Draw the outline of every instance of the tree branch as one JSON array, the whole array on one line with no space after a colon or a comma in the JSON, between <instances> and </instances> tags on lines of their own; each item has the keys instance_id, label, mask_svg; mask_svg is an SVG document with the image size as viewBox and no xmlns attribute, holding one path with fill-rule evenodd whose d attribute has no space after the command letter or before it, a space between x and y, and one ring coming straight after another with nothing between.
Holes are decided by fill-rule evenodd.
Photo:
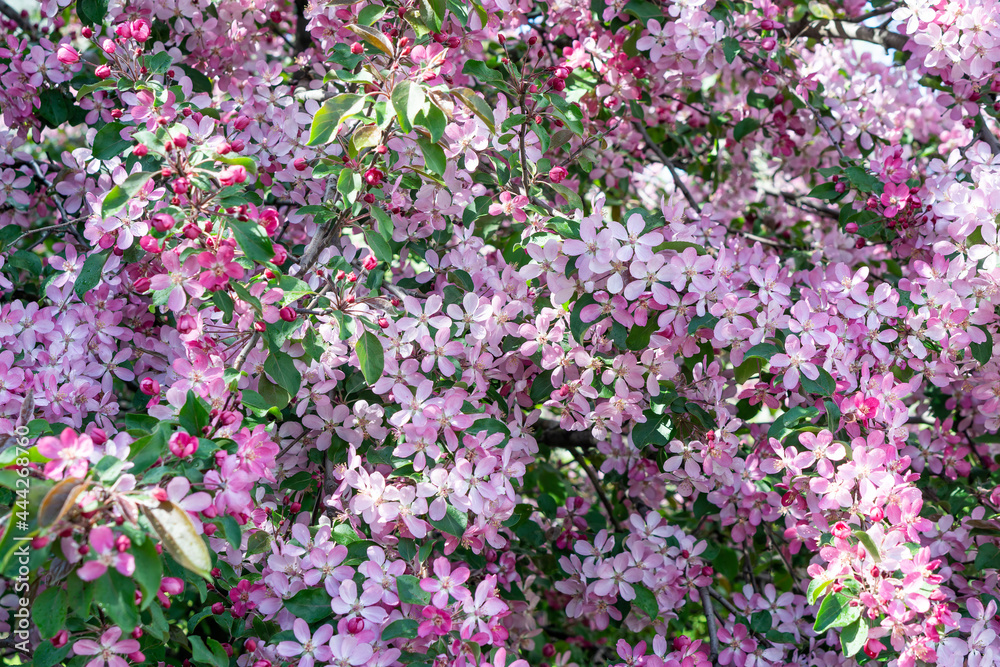
<instances>
[{"instance_id":1,"label":"tree branch","mask_svg":"<svg viewBox=\"0 0 1000 667\"><path fill-rule=\"evenodd\" d=\"M2 14L15 23L20 30L34 39L38 37L34 31L17 10L7 4L4 0L0 0L0 14Z\"/></svg>"},{"instance_id":2,"label":"tree branch","mask_svg":"<svg viewBox=\"0 0 1000 667\"><path fill-rule=\"evenodd\" d=\"M704 586L699 591L706 618L710 644L710 660L714 666L718 664L719 648L718 629L716 623L715 613L710 595L710 586Z\"/></svg>"},{"instance_id":3,"label":"tree branch","mask_svg":"<svg viewBox=\"0 0 1000 667\"><path fill-rule=\"evenodd\" d=\"M814 22L804 17L802 20L779 31L791 39L802 37L817 39L844 39L869 42L890 49L902 50L909 38L903 35L880 28L873 28L857 23L840 20L823 20Z\"/></svg>"},{"instance_id":4,"label":"tree branch","mask_svg":"<svg viewBox=\"0 0 1000 667\"><path fill-rule=\"evenodd\" d=\"M637 123L632 124L640 133L643 137L647 145L657 156L670 172L676 187L680 190L691 207L700 213L701 207L690 191L679 177L673 162L653 140L649 135L646 129Z\"/></svg>"}]
</instances>

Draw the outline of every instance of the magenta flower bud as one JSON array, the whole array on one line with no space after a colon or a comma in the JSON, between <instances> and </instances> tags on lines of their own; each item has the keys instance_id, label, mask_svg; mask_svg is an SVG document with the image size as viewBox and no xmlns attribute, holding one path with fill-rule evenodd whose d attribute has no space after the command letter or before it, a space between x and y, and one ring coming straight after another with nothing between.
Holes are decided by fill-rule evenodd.
<instances>
[{"instance_id":1,"label":"magenta flower bud","mask_svg":"<svg viewBox=\"0 0 1000 667\"><path fill-rule=\"evenodd\" d=\"M221 185L228 186L245 182L247 178L247 173L245 168L240 165L233 165L224 170L218 175L218 179Z\"/></svg>"},{"instance_id":2,"label":"magenta flower bud","mask_svg":"<svg viewBox=\"0 0 1000 667\"><path fill-rule=\"evenodd\" d=\"M147 277L140 277L134 282L133 287L136 292L141 294L144 293L150 289L151 283L150 279Z\"/></svg>"},{"instance_id":3,"label":"magenta flower bud","mask_svg":"<svg viewBox=\"0 0 1000 667\"><path fill-rule=\"evenodd\" d=\"M148 147L144 144L141 143L133 148L133 154L141 158L148 154Z\"/></svg>"},{"instance_id":4,"label":"magenta flower bud","mask_svg":"<svg viewBox=\"0 0 1000 667\"><path fill-rule=\"evenodd\" d=\"M193 316L188 314L184 314L178 319L177 329L183 336L197 329L197 322Z\"/></svg>"},{"instance_id":5,"label":"magenta flower bud","mask_svg":"<svg viewBox=\"0 0 1000 667\"><path fill-rule=\"evenodd\" d=\"M71 46L67 45L62 45L58 47L56 54L59 61L64 64L74 64L80 61L79 53Z\"/></svg>"},{"instance_id":6,"label":"magenta flower bud","mask_svg":"<svg viewBox=\"0 0 1000 667\"><path fill-rule=\"evenodd\" d=\"M378 320L378 324L380 328L384 329L388 328L390 324L388 320L384 317L380 317Z\"/></svg>"},{"instance_id":7,"label":"magenta flower bud","mask_svg":"<svg viewBox=\"0 0 1000 667\"><path fill-rule=\"evenodd\" d=\"M239 420L239 416L235 412L229 411L225 411L220 414L219 420L222 425L227 426L231 425L235 423Z\"/></svg>"},{"instance_id":8,"label":"magenta flower bud","mask_svg":"<svg viewBox=\"0 0 1000 667\"><path fill-rule=\"evenodd\" d=\"M568 171L565 167L557 166L552 168L549 172L549 177L552 182L557 184L562 182L566 178L568 177Z\"/></svg>"},{"instance_id":9,"label":"magenta flower bud","mask_svg":"<svg viewBox=\"0 0 1000 667\"><path fill-rule=\"evenodd\" d=\"M188 141L187 135L182 133L183 134L179 134L173 138L173 142L176 147L181 149L186 148Z\"/></svg>"},{"instance_id":10,"label":"magenta flower bud","mask_svg":"<svg viewBox=\"0 0 1000 667\"><path fill-rule=\"evenodd\" d=\"M556 655L556 650L555 646L551 643L546 643L543 647L542 651L543 657L550 658Z\"/></svg>"},{"instance_id":11,"label":"magenta flower bud","mask_svg":"<svg viewBox=\"0 0 1000 667\"><path fill-rule=\"evenodd\" d=\"M364 47L360 42L356 41L351 44L350 49L352 54L358 55L364 53Z\"/></svg>"},{"instance_id":12,"label":"magenta flower bud","mask_svg":"<svg viewBox=\"0 0 1000 667\"><path fill-rule=\"evenodd\" d=\"M264 227L266 232L269 236L273 236L280 226L280 218L277 209L269 208L260 213L259 223Z\"/></svg>"},{"instance_id":13,"label":"magenta flower bud","mask_svg":"<svg viewBox=\"0 0 1000 667\"><path fill-rule=\"evenodd\" d=\"M282 307L279 312L279 315L282 320L288 322L294 322L296 319L296 314L293 308L289 306Z\"/></svg>"},{"instance_id":14,"label":"magenta flower bud","mask_svg":"<svg viewBox=\"0 0 1000 667\"><path fill-rule=\"evenodd\" d=\"M184 194L188 191L190 184L189 180L183 177L175 180L172 184L172 190L177 194Z\"/></svg>"},{"instance_id":15,"label":"magenta flower bud","mask_svg":"<svg viewBox=\"0 0 1000 667\"><path fill-rule=\"evenodd\" d=\"M60 648L64 646L68 643L69 635L67 629L62 629L50 640L55 648Z\"/></svg>"},{"instance_id":16,"label":"magenta flower bud","mask_svg":"<svg viewBox=\"0 0 1000 667\"><path fill-rule=\"evenodd\" d=\"M371 167L363 174L363 179L370 187L376 187L381 183L384 176L382 171L375 167Z\"/></svg>"},{"instance_id":17,"label":"magenta flower bud","mask_svg":"<svg viewBox=\"0 0 1000 667\"><path fill-rule=\"evenodd\" d=\"M308 163L306 159L302 157L298 157L293 162L293 168L297 171L305 171L308 167Z\"/></svg>"},{"instance_id":18,"label":"magenta flower bud","mask_svg":"<svg viewBox=\"0 0 1000 667\"><path fill-rule=\"evenodd\" d=\"M169 451L179 458L186 458L194 453L198 447L198 439L194 436L183 432L179 432L170 437L168 444Z\"/></svg>"},{"instance_id":19,"label":"magenta flower bud","mask_svg":"<svg viewBox=\"0 0 1000 667\"><path fill-rule=\"evenodd\" d=\"M131 542L129 537L123 534L116 536L115 544L115 548L119 553L123 553L128 550L131 546Z\"/></svg>"},{"instance_id":20,"label":"magenta flower bud","mask_svg":"<svg viewBox=\"0 0 1000 667\"><path fill-rule=\"evenodd\" d=\"M114 33L123 39L128 39L132 37L131 27L128 22L123 22L117 26Z\"/></svg>"},{"instance_id":21,"label":"magenta flower bud","mask_svg":"<svg viewBox=\"0 0 1000 667\"><path fill-rule=\"evenodd\" d=\"M287 251L282 245L276 244L273 246L274 250L274 256L271 261L277 266L282 266L287 260Z\"/></svg>"},{"instance_id":22,"label":"magenta flower bud","mask_svg":"<svg viewBox=\"0 0 1000 667\"><path fill-rule=\"evenodd\" d=\"M171 215L164 213L159 213L152 216L151 221L153 228L160 233L164 233L170 230L175 225L175 220Z\"/></svg>"},{"instance_id":23,"label":"magenta flower bud","mask_svg":"<svg viewBox=\"0 0 1000 667\"><path fill-rule=\"evenodd\" d=\"M211 610L213 614L218 615L222 614L225 609L223 602L216 602L211 606ZM207 530L208 525L204 526Z\"/></svg>"},{"instance_id":24,"label":"magenta flower bud","mask_svg":"<svg viewBox=\"0 0 1000 667\"><path fill-rule=\"evenodd\" d=\"M145 377L140 382L140 390L143 394L151 396L159 394L161 389L158 381L150 377Z\"/></svg>"},{"instance_id":25,"label":"magenta flower bud","mask_svg":"<svg viewBox=\"0 0 1000 667\"><path fill-rule=\"evenodd\" d=\"M766 51L772 51L776 46L776 40L772 37L768 37L763 40L761 44L762 48Z\"/></svg>"},{"instance_id":26,"label":"magenta flower bud","mask_svg":"<svg viewBox=\"0 0 1000 667\"><path fill-rule=\"evenodd\" d=\"M246 143L239 139L235 139L230 143L231 149L232 147L233 152L240 153L246 148Z\"/></svg>"},{"instance_id":27,"label":"magenta flower bud","mask_svg":"<svg viewBox=\"0 0 1000 667\"><path fill-rule=\"evenodd\" d=\"M48 536L40 535L42 536L37 536L32 539L31 544L33 549L41 549L47 546L50 540Z\"/></svg>"},{"instance_id":28,"label":"magenta flower bud","mask_svg":"<svg viewBox=\"0 0 1000 667\"><path fill-rule=\"evenodd\" d=\"M263 659L255 662L252 667L272 667L272 663L269 660Z\"/></svg>"},{"instance_id":29,"label":"magenta flower bud","mask_svg":"<svg viewBox=\"0 0 1000 667\"><path fill-rule=\"evenodd\" d=\"M108 249L115 245L116 240L114 236L108 233L106 233L99 239L98 244L102 249Z\"/></svg>"},{"instance_id":30,"label":"magenta flower bud","mask_svg":"<svg viewBox=\"0 0 1000 667\"><path fill-rule=\"evenodd\" d=\"M114 41L106 38L101 43L101 47L103 51L109 55L113 55L116 51L117 47Z\"/></svg>"},{"instance_id":31,"label":"magenta flower bud","mask_svg":"<svg viewBox=\"0 0 1000 667\"><path fill-rule=\"evenodd\" d=\"M155 254L160 253L162 249L159 245L158 240L149 235L144 235L140 240L139 246L147 252Z\"/></svg>"},{"instance_id":32,"label":"magenta flower bud","mask_svg":"<svg viewBox=\"0 0 1000 667\"><path fill-rule=\"evenodd\" d=\"M106 65L99 65L95 70L95 74L99 79L104 80L110 78L112 74L110 66Z\"/></svg>"},{"instance_id":33,"label":"magenta flower bud","mask_svg":"<svg viewBox=\"0 0 1000 667\"><path fill-rule=\"evenodd\" d=\"M850 222L845 225L845 232L852 234L857 233L859 228L856 222Z\"/></svg>"},{"instance_id":34,"label":"magenta flower bud","mask_svg":"<svg viewBox=\"0 0 1000 667\"><path fill-rule=\"evenodd\" d=\"M131 633L132 639L140 639L144 634L143 629L139 626L135 627Z\"/></svg>"},{"instance_id":35,"label":"magenta flower bud","mask_svg":"<svg viewBox=\"0 0 1000 667\"><path fill-rule=\"evenodd\" d=\"M846 539L850 536L852 532L850 528L846 523L842 522L837 522L831 529L833 536L839 539Z\"/></svg>"},{"instance_id":36,"label":"magenta flower bud","mask_svg":"<svg viewBox=\"0 0 1000 667\"><path fill-rule=\"evenodd\" d=\"M137 19L131 23L132 38L141 43L149 39L151 32L151 27L149 22L144 19Z\"/></svg>"},{"instance_id":37,"label":"magenta flower bud","mask_svg":"<svg viewBox=\"0 0 1000 667\"><path fill-rule=\"evenodd\" d=\"M879 522L883 520L884 516L884 511L882 508L875 506L872 510L869 515L870 519L874 522Z\"/></svg>"},{"instance_id":38,"label":"magenta flower bud","mask_svg":"<svg viewBox=\"0 0 1000 667\"><path fill-rule=\"evenodd\" d=\"M218 510L216 509L214 505L211 505L201 512L203 516L209 519L215 518L218 514Z\"/></svg>"},{"instance_id":39,"label":"magenta flower bud","mask_svg":"<svg viewBox=\"0 0 1000 667\"><path fill-rule=\"evenodd\" d=\"M250 118L246 116L238 116L234 122L234 128L239 131L245 130L249 126L251 122Z\"/></svg>"},{"instance_id":40,"label":"magenta flower bud","mask_svg":"<svg viewBox=\"0 0 1000 667\"><path fill-rule=\"evenodd\" d=\"M374 255L368 255L363 261L362 265L365 270L370 271L374 269L378 264L378 262Z\"/></svg>"},{"instance_id":41,"label":"magenta flower bud","mask_svg":"<svg viewBox=\"0 0 1000 667\"><path fill-rule=\"evenodd\" d=\"M365 624L363 619L355 617L350 619L347 624L347 629L350 634L358 634L364 630Z\"/></svg>"},{"instance_id":42,"label":"magenta flower bud","mask_svg":"<svg viewBox=\"0 0 1000 667\"><path fill-rule=\"evenodd\" d=\"M184 588L183 580L173 577L164 577L161 582L159 591L171 595L178 595L182 593Z\"/></svg>"},{"instance_id":43,"label":"magenta flower bud","mask_svg":"<svg viewBox=\"0 0 1000 667\"><path fill-rule=\"evenodd\" d=\"M93 32L91 28L86 26L84 26L81 31L81 33L84 38L89 39L93 36Z\"/></svg>"}]
</instances>

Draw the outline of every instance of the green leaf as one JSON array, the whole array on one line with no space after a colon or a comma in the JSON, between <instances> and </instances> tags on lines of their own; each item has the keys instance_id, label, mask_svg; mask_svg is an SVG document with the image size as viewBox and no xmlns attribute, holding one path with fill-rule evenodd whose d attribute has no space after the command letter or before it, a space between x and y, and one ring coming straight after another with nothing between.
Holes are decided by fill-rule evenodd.
<instances>
[{"instance_id":1,"label":"green leaf","mask_svg":"<svg viewBox=\"0 0 1000 667\"><path fill-rule=\"evenodd\" d=\"M31 615L43 639L47 639L56 635L65 625L68 605L66 591L58 586L52 586L37 596L31 606Z\"/></svg>"},{"instance_id":2,"label":"green leaf","mask_svg":"<svg viewBox=\"0 0 1000 667\"><path fill-rule=\"evenodd\" d=\"M695 249L698 255L706 255L707 251L704 246L692 242L682 241L670 241L659 244L656 248L656 251L667 250L673 250L680 253L689 248Z\"/></svg>"},{"instance_id":3,"label":"green leaf","mask_svg":"<svg viewBox=\"0 0 1000 667\"><path fill-rule=\"evenodd\" d=\"M750 627L755 633L764 634L770 630L772 626L772 618L769 612L765 611L757 611L752 614L750 620Z\"/></svg>"},{"instance_id":4,"label":"green leaf","mask_svg":"<svg viewBox=\"0 0 1000 667\"><path fill-rule=\"evenodd\" d=\"M796 406L781 415L773 422L768 431L768 437L783 441L786 436L794 431L803 424L809 422L819 414L819 410L814 407L808 407Z\"/></svg>"},{"instance_id":5,"label":"green leaf","mask_svg":"<svg viewBox=\"0 0 1000 667\"><path fill-rule=\"evenodd\" d=\"M9 263L10 265L26 271L35 276L39 276L42 273L43 267L41 259L38 255L29 250L18 250L9 257Z\"/></svg>"},{"instance_id":6,"label":"green leaf","mask_svg":"<svg viewBox=\"0 0 1000 667\"><path fill-rule=\"evenodd\" d=\"M757 119L751 118L746 118L738 122L734 129L734 140L739 141L756 130L760 127L760 123Z\"/></svg>"},{"instance_id":7,"label":"green leaf","mask_svg":"<svg viewBox=\"0 0 1000 667\"><path fill-rule=\"evenodd\" d=\"M131 198L142 189L150 179L154 176L154 172L138 172L128 176L123 183L112 188L104 198L101 209L101 213L103 217L108 217L113 215L123 208Z\"/></svg>"},{"instance_id":8,"label":"green leaf","mask_svg":"<svg viewBox=\"0 0 1000 667\"><path fill-rule=\"evenodd\" d=\"M836 382L826 370L818 366L819 376L816 380L811 380L804 374L800 374L800 382L804 391L810 394L817 394L823 396L832 396L836 389Z\"/></svg>"},{"instance_id":9,"label":"green leaf","mask_svg":"<svg viewBox=\"0 0 1000 667\"><path fill-rule=\"evenodd\" d=\"M173 61L172 57L165 51L160 52L146 57L146 66L148 71L153 74L164 74L170 67Z\"/></svg>"},{"instance_id":10,"label":"green leaf","mask_svg":"<svg viewBox=\"0 0 1000 667\"><path fill-rule=\"evenodd\" d=\"M467 60L463 66L463 73L474 77L483 83L494 83L503 81L504 77L501 73L488 67L485 62L474 60Z\"/></svg>"},{"instance_id":11,"label":"green leaf","mask_svg":"<svg viewBox=\"0 0 1000 667\"><path fill-rule=\"evenodd\" d=\"M389 56L393 56L393 47L383 33L363 25L353 24L344 26L349 30L355 33L367 43ZM350 1L343 4L355 4Z\"/></svg>"},{"instance_id":12,"label":"green leaf","mask_svg":"<svg viewBox=\"0 0 1000 667\"><path fill-rule=\"evenodd\" d=\"M446 513L442 519L438 520L428 517L428 522L435 528L447 534L457 537L463 536L468 524L468 517L466 512L461 511L449 504Z\"/></svg>"},{"instance_id":13,"label":"green leaf","mask_svg":"<svg viewBox=\"0 0 1000 667\"><path fill-rule=\"evenodd\" d=\"M241 528L237 521L231 516L227 514L221 518L221 522L225 539L237 550L241 549L242 539L242 533Z\"/></svg>"},{"instance_id":14,"label":"green leaf","mask_svg":"<svg viewBox=\"0 0 1000 667\"><path fill-rule=\"evenodd\" d=\"M584 208L582 200L578 193L569 188L564 185L543 181L543 184L552 189L556 194L561 196L566 200L569 207L575 210L581 210Z\"/></svg>"},{"instance_id":15,"label":"green leaf","mask_svg":"<svg viewBox=\"0 0 1000 667\"><path fill-rule=\"evenodd\" d=\"M147 538L141 545L133 545L131 552L135 560L135 571L133 577L139 586L143 596L141 609L145 610L152 602L156 601L156 594L160 588L163 571L163 557L157 551L152 539Z\"/></svg>"},{"instance_id":16,"label":"green leaf","mask_svg":"<svg viewBox=\"0 0 1000 667\"><path fill-rule=\"evenodd\" d=\"M415 604L426 605L430 603L431 597L430 593L421 589L419 584L420 580L416 577L412 575L400 575L396 577L398 596L401 602L409 604Z\"/></svg>"},{"instance_id":17,"label":"green leaf","mask_svg":"<svg viewBox=\"0 0 1000 667\"><path fill-rule=\"evenodd\" d=\"M211 80L203 73L193 67L182 64L179 66L192 81L192 88L194 92L213 93L214 86Z\"/></svg>"},{"instance_id":18,"label":"green leaf","mask_svg":"<svg viewBox=\"0 0 1000 667\"><path fill-rule=\"evenodd\" d=\"M264 370L278 386L282 388L291 396L296 396L301 386L301 374L295 366L292 357L279 350L271 350L264 364Z\"/></svg>"},{"instance_id":19,"label":"green leaf","mask_svg":"<svg viewBox=\"0 0 1000 667\"><path fill-rule=\"evenodd\" d=\"M244 221L233 219L228 222L235 239L248 259L261 263L270 261L274 256L273 244L263 228L258 222L252 220Z\"/></svg>"},{"instance_id":20,"label":"green leaf","mask_svg":"<svg viewBox=\"0 0 1000 667\"><path fill-rule=\"evenodd\" d=\"M761 93L752 92L747 95L748 106L761 110L772 108L774 103L771 97Z\"/></svg>"},{"instance_id":21,"label":"green leaf","mask_svg":"<svg viewBox=\"0 0 1000 667\"><path fill-rule=\"evenodd\" d=\"M486 124L492 134L496 132L495 121L492 109L486 101L472 90L468 88L457 88L452 93L471 111L481 120ZM475 61L467 61L464 67L468 67L470 62Z\"/></svg>"},{"instance_id":22,"label":"green leaf","mask_svg":"<svg viewBox=\"0 0 1000 667\"><path fill-rule=\"evenodd\" d=\"M867 532L860 530L855 530L854 534L864 546L875 562L876 563L880 563L881 559L879 551L871 536Z\"/></svg>"},{"instance_id":23,"label":"green leaf","mask_svg":"<svg viewBox=\"0 0 1000 667\"><path fill-rule=\"evenodd\" d=\"M77 14L81 21L85 25L99 25L103 23L108 10L109 0L78 0L77 5Z\"/></svg>"},{"instance_id":24,"label":"green leaf","mask_svg":"<svg viewBox=\"0 0 1000 667\"><path fill-rule=\"evenodd\" d=\"M833 583L833 579L818 578L811 580L807 590L807 601L810 605L814 604L819 598L823 596L826 589Z\"/></svg>"},{"instance_id":25,"label":"green leaf","mask_svg":"<svg viewBox=\"0 0 1000 667\"><path fill-rule=\"evenodd\" d=\"M213 667L228 667L229 664L228 657L225 651L217 641L213 639L207 639L211 649L207 646L202 638L196 635L188 635L188 639L191 644L192 650L192 662L210 665ZM221 653L221 657L215 650L215 646L218 646Z\"/></svg>"},{"instance_id":26,"label":"green leaf","mask_svg":"<svg viewBox=\"0 0 1000 667\"><path fill-rule=\"evenodd\" d=\"M323 588L306 588L284 602L284 607L294 615L310 623L315 623L332 615L331 600Z\"/></svg>"},{"instance_id":27,"label":"green leaf","mask_svg":"<svg viewBox=\"0 0 1000 667\"><path fill-rule=\"evenodd\" d=\"M443 149L439 146L422 137L418 137L417 142L420 147L423 154L425 166L432 172L440 176L443 175L447 167L447 161Z\"/></svg>"},{"instance_id":28,"label":"green leaf","mask_svg":"<svg viewBox=\"0 0 1000 667\"><path fill-rule=\"evenodd\" d=\"M825 200L833 200L838 198L842 195L836 191L836 184L832 182L827 182L814 187L807 196Z\"/></svg>"},{"instance_id":29,"label":"green leaf","mask_svg":"<svg viewBox=\"0 0 1000 667\"><path fill-rule=\"evenodd\" d=\"M404 79L394 87L391 94L391 100L401 128L404 133L412 132L412 124L417 115L422 110L427 98L421 85Z\"/></svg>"},{"instance_id":30,"label":"green leaf","mask_svg":"<svg viewBox=\"0 0 1000 667\"><path fill-rule=\"evenodd\" d=\"M124 577L111 568L106 573L92 583L94 591L94 602L99 605L110 618L113 623L121 627L124 633L128 634L135 628L139 621L139 615L135 605L135 587L131 580Z\"/></svg>"},{"instance_id":31,"label":"green leaf","mask_svg":"<svg viewBox=\"0 0 1000 667\"><path fill-rule=\"evenodd\" d=\"M382 633L382 641L388 641L392 639L401 638L412 639L417 637L418 621L413 619L398 619L387 626Z\"/></svg>"},{"instance_id":32,"label":"green leaf","mask_svg":"<svg viewBox=\"0 0 1000 667\"><path fill-rule=\"evenodd\" d=\"M383 236L373 230L365 230L365 239L372 250L375 257L382 262L391 263L393 258L393 253L391 248Z\"/></svg>"},{"instance_id":33,"label":"green leaf","mask_svg":"<svg viewBox=\"0 0 1000 667\"><path fill-rule=\"evenodd\" d=\"M34 667L53 667L58 664L62 663L67 656L73 644L67 643L58 649L49 641L43 641L35 650L30 664Z\"/></svg>"},{"instance_id":34,"label":"green leaf","mask_svg":"<svg viewBox=\"0 0 1000 667\"><path fill-rule=\"evenodd\" d=\"M551 94L543 96L551 103L555 110L555 114L565 123L568 128L578 135L582 135L584 130L582 122L583 115L578 105L572 104L565 99L557 95Z\"/></svg>"},{"instance_id":35,"label":"green leaf","mask_svg":"<svg viewBox=\"0 0 1000 667\"><path fill-rule=\"evenodd\" d=\"M822 633L831 628L845 627L860 617L861 613L861 605L856 603L854 607L850 604L854 599L839 593L832 593L824 599L817 614L813 630L817 633Z\"/></svg>"},{"instance_id":36,"label":"green leaf","mask_svg":"<svg viewBox=\"0 0 1000 667\"><path fill-rule=\"evenodd\" d=\"M724 55L728 64L732 64L736 58L743 50L738 41L732 37L727 37L723 39L723 47Z\"/></svg>"},{"instance_id":37,"label":"green leaf","mask_svg":"<svg viewBox=\"0 0 1000 667\"><path fill-rule=\"evenodd\" d=\"M866 619L861 616L843 629L840 636L844 658L850 658L857 654L864 646L867 643L869 627Z\"/></svg>"},{"instance_id":38,"label":"green leaf","mask_svg":"<svg viewBox=\"0 0 1000 667\"><path fill-rule=\"evenodd\" d=\"M975 561L975 567L981 571L989 569L1000 570L1000 550L995 544L987 543L979 547Z\"/></svg>"},{"instance_id":39,"label":"green leaf","mask_svg":"<svg viewBox=\"0 0 1000 667\"><path fill-rule=\"evenodd\" d=\"M358 339L355 346L361 370L368 384L372 385L381 378L384 368L384 349L377 336L366 330Z\"/></svg>"},{"instance_id":40,"label":"green leaf","mask_svg":"<svg viewBox=\"0 0 1000 667\"><path fill-rule=\"evenodd\" d=\"M214 159L225 164L237 166L242 166L249 173L256 176L258 172L258 167L256 161L250 157L225 155L216 155Z\"/></svg>"},{"instance_id":41,"label":"green leaf","mask_svg":"<svg viewBox=\"0 0 1000 667\"><path fill-rule=\"evenodd\" d=\"M714 329L714 328L718 321L718 317L717 317L707 313L704 315L692 318L688 325L687 330L688 334L692 335L702 328Z\"/></svg>"},{"instance_id":42,"label":"green leaf","mask_svg":"<svg viewBox=\"0 0 1000 667\"><path fill-rule=\"evenodd\" d=\"M994 344L992 334L986 327L979 325L974 325L978 328L985 334L987 340L983 343L979 343L971 342L970 346L972 357L977 360L980 364L984 365L988 363L992 357Z\"/></svg>"},{"instance_id":43,"label":"green leaf","mask_svg":"<svg viewBox=\"0 0 1000 667\"><path fill-rule=\"evenodd\" d=\"M666 410L661 414L653 413L652 408L648 408L642 413L646 419L644 423L636 423L633 427L631 434L633 443L636 448L641 449L649 445L662 446L666 445L668 441L667 435L670 431L670 416Z\"/></svg>"},{"instance_id":44,"label":"green leaf","mask_svg":"<svg viewBox=\"0 0 1000 667\"><path fill-rule=\"evenodd\" d=\"M644 585L640 583L631 584L637 596L631 603L647 614L654 622L659 615L659 606L655 595Z\"/></svg>"},{"instance_id":45,"label":"green leaf","mask_svg":"<svg viewBox=\"0 0 1000 667\"><path fill-rule=\"evenodd\" d=\"M179 412L178 419L181 426L190 434L200 438L203 434L203 428L209 425L209 412L202 403L201 399L195 394L193 390L188 390L185 403Z\"/></svg>"},{"instance_id":46,"label":"green leaf","mask_svg":"<svg viewBox=\"0 0 1000 667\"><path fill-rule=\"evenodd\" d=\"M360 111L363 106L365 98L359 95L349 94L341 94L326 101L313 118L308 146L314 146L328 143L332 139L337 128L346 117Z\"/></svg>"},{"instance_id":47,"label":"green leaf","mask_svg":"<svg viewBox=\"0 0 1000 667\"><path fill-rule=\"evenodd\" d=\"M92 152L94 157L98 160L105 161L115 157L131 145L132 141L122 139L120 133L127 125L120 122L112 122L107 124L98 131L95 137Z\"/></svg>"},{"instance_id":48,"label":"green leaf","mask_svg":"<svg viewBox=\"0 0 1000 667\"><path fill-rule=\"evenodd\" d=\"M744 354L744 360L752 358L759 358L765 361L769 361L771 357L779 353L780 350L775 345L767 343L760 343L749 348Z\"/></svg>"},{"instance_id":49,"label":"green leaf","mask_svg":"<svg viewBox=\"0 0 1000 667\"><path fill-rule=\"evenodd\" d=\"M84 263L80 273L77 278L74 287L75 294L82 299L85 294L99 284L102 276L102 271L110 251L111 250L101 252L89 255Z\"/></svg>"}]
</instances>

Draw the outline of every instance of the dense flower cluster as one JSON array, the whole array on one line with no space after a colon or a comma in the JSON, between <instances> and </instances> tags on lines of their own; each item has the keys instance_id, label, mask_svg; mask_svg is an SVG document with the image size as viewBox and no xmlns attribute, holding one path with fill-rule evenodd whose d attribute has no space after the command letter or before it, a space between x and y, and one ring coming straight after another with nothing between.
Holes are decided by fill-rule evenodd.
<instances>
[{"instance_id":1,"label":"dense flower cluster","mask_svg":"<svg viewBox=\"0 0 1000 667\"><path fill-rule=\"evenodd\" d=\"M1000 571L1000 317L1000 139L1000 12L995 2L719 2L715 0L250 2L246 0L45 0L22 14L0 3L0 504L9 509L0 544L0 630L22 663L95 667L139 664L259 667L484 667L849 665L866 662L987 666L1000 659L997 576ZM24 628L14 581L29 571L31 620ZM26 540L33 548L25 563L14 552Z\"/></svg>"}]
</instances>

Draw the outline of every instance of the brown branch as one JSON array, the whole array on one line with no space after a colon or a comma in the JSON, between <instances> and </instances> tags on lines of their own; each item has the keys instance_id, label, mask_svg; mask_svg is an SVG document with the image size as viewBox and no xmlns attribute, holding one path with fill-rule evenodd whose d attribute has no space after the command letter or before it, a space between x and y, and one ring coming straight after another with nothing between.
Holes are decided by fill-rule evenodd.
<instances>
[{"instance_id":1,"label":"brown branch","mask_svg":"<svg viewBox=\"0 0 1000 667\"><path fill-rule=\"evenodd\" d=\"M906 36L880 28L872 28L859 23L837 20L822 20L813 22L808 18L804 18L798 22L779 31L783 35L791 39L806 37L820 40L829 39L844 39L867 42L879 45L889 49L903 50L908 40Z\"/></svg>"},{"instance_id":2,"label":"brown branch","mask_svg":"<svg viewBox=\"0 0 1000 667\"><path fill-rule=\"evenodd\" d=\"M33 39L38 39L35 32L19 12L2 0L0 0L0 14L2 14L15 23L19 29Z\"/></svg>"},{"instance_id":3,"label":"brown branch","mask_svg":"<svg viewBox=\"0 0 1000 667\"><path fill-rule=\"evenodd\" d=\"M645 128L637 123L632 124L640 133L648 146L668 169L670 172L676 187L680 190L690 206L700 213L701 207L690 191L679 177L672 161L652 139Z\"/></svg>"},{"instance_id":4,"label":"brown branch","mask_svg":"<svg viewBox=\"0 0 1000 667\"><path fill-rule=\"evenodd\" d=\"M977 121L980 123L980 135L985 142L990 146L991 150L994 155L1000 155L1000 144L990 128L987 124L986 119L980 110Z\"/></svg>"},{"instance_id":5,"label":"brown branch","mask_svg":"<svg viewBox=\"0 0 1000 667\"><path fill-rule=\"evenodd\" d=\"M710 586L704 586L699 591L707 622L707 628L709 636L710 648L710 660L714 666L718 664L719 648L718 627L717 629L715 614L710 595Z\"/></svg>"}]
</instances>

